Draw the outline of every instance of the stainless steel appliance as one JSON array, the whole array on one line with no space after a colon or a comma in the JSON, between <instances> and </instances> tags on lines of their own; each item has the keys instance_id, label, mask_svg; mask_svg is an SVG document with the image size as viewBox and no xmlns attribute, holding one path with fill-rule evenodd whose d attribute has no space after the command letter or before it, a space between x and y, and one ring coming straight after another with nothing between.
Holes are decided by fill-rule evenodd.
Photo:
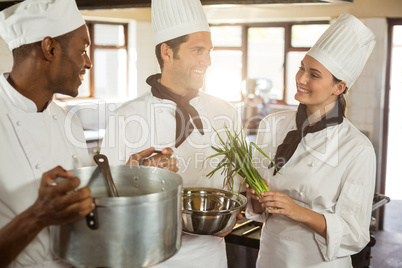
<instances>
[{"instance_id":1,"label":"stainless steel appliance","mask_svg":"<svg viewBox=\"0 0 402 268\"><path fill-rule=\"evenodd\" d=\"M179 249L181 245L182 221L182 178L177 174L163 169L141 166L110 166L111 172L120 197L109 197L106 189L104 180L98 167L86 167L71 171L84 181L88 181L96 207L94 211L85 218L70 224L60 226L56 226L52 229L54 237L53 246L55 255L76 266L95 267L147 267L161 262L173 256Z\"/></svg>"}]
</instances>

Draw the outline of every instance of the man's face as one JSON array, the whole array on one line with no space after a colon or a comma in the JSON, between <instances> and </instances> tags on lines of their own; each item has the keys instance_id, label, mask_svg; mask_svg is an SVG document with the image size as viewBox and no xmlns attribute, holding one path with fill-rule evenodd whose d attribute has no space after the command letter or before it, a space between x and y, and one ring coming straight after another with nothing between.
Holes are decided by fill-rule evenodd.
<instances>
[{"instance_id":1,"label":"man's face","mask_svg":"<svg viewBox=\"0 0 402 268\"><path fill-rule=\"evenodd\" d=\"M178 92L186 93L190 90L198 90L203 86L205 73L207 69L211 64L210 53L213 47L210 32L197 32L190 34L188 40L180 45L178 52L174 55L173 60L164 66L164 75L169 75L170 77L169 82L174 83L167 86Z\"/></svg>"},{"instance_id":2,"label":"man's face","mask_svg":"<svg viewBox=\"0 0 402 268\"><path fill-rule=\"evenodd\" d=\"M62 54L58 63L58 72L55 79L55 93L60 93L74 97L78 95L78 88L82 83L86 70L92 68L92 63L87 54L87 50L90 44L90 41L86 25L84 25L70 33L73 34L72 35L66 49L62 49Z\"/></svg>"}]
</instances>

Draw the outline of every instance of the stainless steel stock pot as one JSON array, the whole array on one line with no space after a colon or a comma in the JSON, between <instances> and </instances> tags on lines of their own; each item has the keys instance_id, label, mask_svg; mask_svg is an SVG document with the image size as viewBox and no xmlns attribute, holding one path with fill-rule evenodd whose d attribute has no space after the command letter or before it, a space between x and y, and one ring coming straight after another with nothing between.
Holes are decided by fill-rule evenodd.
<instances>
[{"instance_id":1,"label":"stainless steel stock pot","mask_svg":"<svg viewBox=\"0 0 402 268\"><path fill-rule=\"evenodd\" d=\"M95 267L147 267L162 262L175 254L181 246L182 218L182 179L180 175L163 169L141 166L110 166L111 172L120 197L108 197L104 181L98 167L88 167L72 170L73 174L79 177L82 181L81 185L88 185L94 198L95 210L84 218L73 223L61 226L52 226L53 243L52 247L55 255L76 266Z\"/></svg>"}]
</instances>

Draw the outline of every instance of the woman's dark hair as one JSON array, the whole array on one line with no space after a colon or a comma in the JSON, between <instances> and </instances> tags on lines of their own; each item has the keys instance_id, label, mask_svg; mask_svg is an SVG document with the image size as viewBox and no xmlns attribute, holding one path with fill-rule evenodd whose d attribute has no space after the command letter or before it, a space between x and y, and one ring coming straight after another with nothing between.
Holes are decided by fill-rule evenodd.
<instances>
[{"instance_id":1,"label":"woman's dark hair","mask_svg":"<svg viewBox=\"0 0 402 268\"><path fill-rule=\"evenodd\" d=\"M164 65L163 60L161 56L161 45L164 43L166 43L173 51L173 55L174 59L178 59L176 56L181 44L186 42L188 39L188 35L184 35L167 41L159 44L155 47L155 53L161 70L163 70Z\"/></svg>"},{"instance_id":2,"label":"woman's dark hair","mask_svg":"<svg viewBox=\"0 0 402 268\"><path fill-rule=\"evenodd\" d=\"M346 100L344 96L347 92L348 91L348 87L346 87L344 91L338 97L339 103L342 113L342 114L345 118L346 112ZM336 84L341 82L342 80L339 79L334 76L333 77L333 82Z\"/></svg>"}]
</instances>

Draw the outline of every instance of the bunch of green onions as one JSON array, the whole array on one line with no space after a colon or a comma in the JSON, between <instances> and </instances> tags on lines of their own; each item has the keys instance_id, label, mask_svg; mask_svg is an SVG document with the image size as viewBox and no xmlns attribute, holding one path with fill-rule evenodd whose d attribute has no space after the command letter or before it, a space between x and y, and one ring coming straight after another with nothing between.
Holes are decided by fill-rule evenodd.
<instances>
[{"instance_id":1,"label":"bunch of green onions","mask_svg":"<svg viewBox=\"0 0 402 268\"><path fill-rule=\"evenodd\" d=\"M269 158L253 141L248 146L247 141L242 129L238 132L235 131L231 132L225 125L224 129L228 139L225 143L220 134L214 129L219 139L219 146L211 146L217 153L206 158L207 159L219 156L224 156L214 170L207 174L207 177L212 177L218 170L222 170L220 174L225 174L224 184L228 184L233 186L233 178L238 174L243 177L243 182L245 181L250 187L256 191L257 195L265 191L269 191L268 187L256 169L252 160L252 146L273 163L273 159Z\"/></svg>"}]
</instances>

